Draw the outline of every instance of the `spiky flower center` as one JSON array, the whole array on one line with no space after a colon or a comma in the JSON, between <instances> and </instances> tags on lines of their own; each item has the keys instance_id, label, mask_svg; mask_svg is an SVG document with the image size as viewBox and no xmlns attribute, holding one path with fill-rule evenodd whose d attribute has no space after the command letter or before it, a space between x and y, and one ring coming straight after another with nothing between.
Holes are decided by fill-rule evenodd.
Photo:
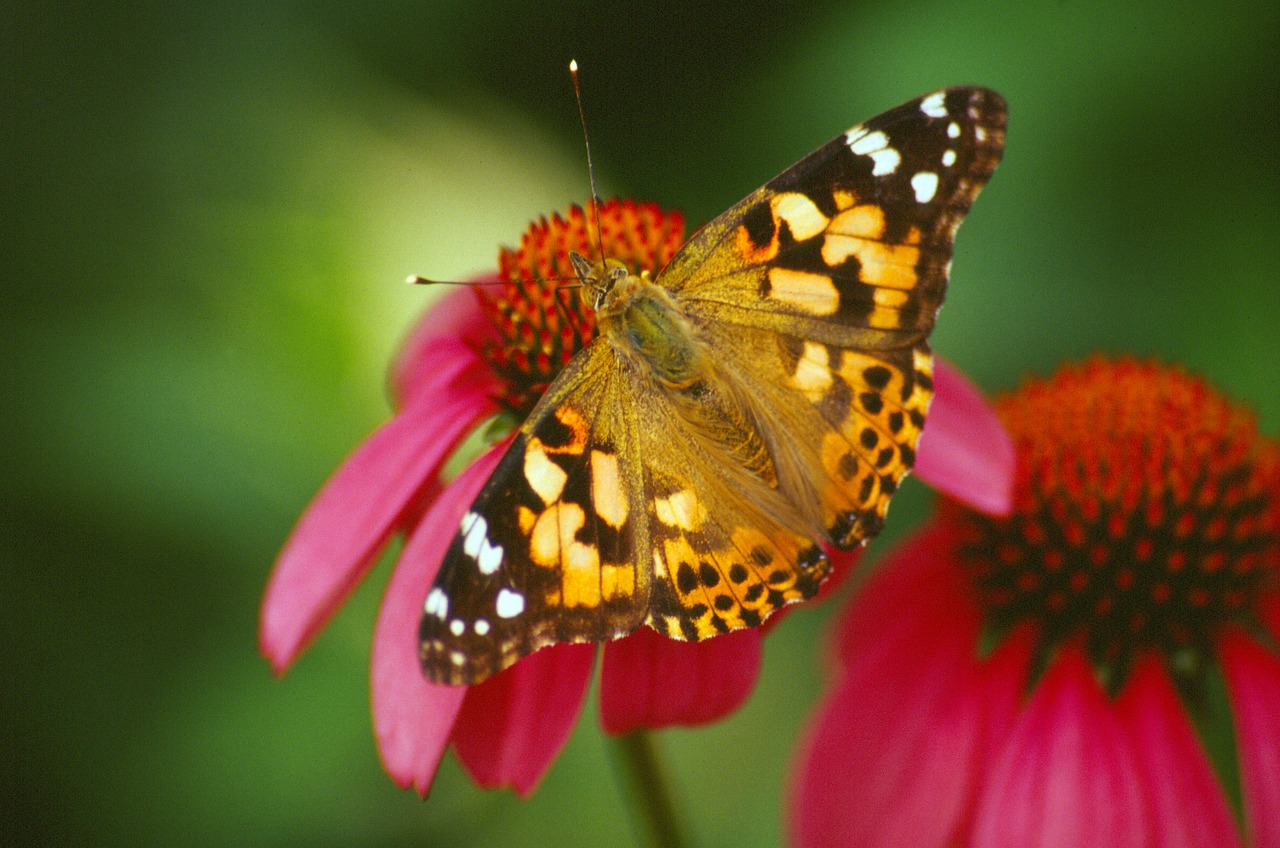
<instances>
[{"instance_id":1,"label":"spiky flower center","mask_svg":"<svg viewBox=\"0 0 1280 848\"><path fill-rule=\"evenodd\" d=\"M564 214L534 222L522 237L518 250L502 248L499 261L500 285L478 289L482 308L499 331L501 339L485 346L484 355L505 386L499 402L522 418L529 412L557 374L595 335L595 317L583 297L576 296L572 285L578 280L568 256L572 250L591 258L600 255L623 262L634 273L647 270L655 274L672 258L684 241L684 222L682 213L662 210L656 204L612 199L597 208L573 206ZM594 238L598 219L599 243Z\"/></svg>"},{"instance_id":2,"label":"spiky flower center","mask_svg":"<svg viewBox=\"0 0 1280 848\"><path fill-rule=\"evenodd\" d=\"M1199 676L1217 632L1230 621L1253 629L1260 593L1275 588L1280 569L1280 443L1259 435L1253 415L1194 377L1174 368L1137 362L1096 360L1063 370L1047 381L1030 383L997 405L1020 453L1014 512L1008 519L993 519L959 509L968 532L960 553L972 567L989 620L998 633L1032 620L1039 632L1041 661L1062 640L1080 638L1102 676L1119 686L1139 649L1159 650L1183 680Z\"/></svg>"}]
</instances>

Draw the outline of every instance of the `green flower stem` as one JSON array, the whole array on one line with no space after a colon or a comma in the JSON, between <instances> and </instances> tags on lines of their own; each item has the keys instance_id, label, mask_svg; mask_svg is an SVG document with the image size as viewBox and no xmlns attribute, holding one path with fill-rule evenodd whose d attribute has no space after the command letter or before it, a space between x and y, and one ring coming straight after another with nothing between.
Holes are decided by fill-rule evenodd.
<instances>
[{"instance_id":1,"label":"green flower stem","mask_svg":"<svg viewBox=\"0 0 1280 848\"><path fill-rule=\"evenodd\" d=\"M689 845L677 816L668 779L650 735L642 730L611 739L615 759L627 796L627 803L644 845L654 848L684 848Z\"/></svg>"}]
</instances>

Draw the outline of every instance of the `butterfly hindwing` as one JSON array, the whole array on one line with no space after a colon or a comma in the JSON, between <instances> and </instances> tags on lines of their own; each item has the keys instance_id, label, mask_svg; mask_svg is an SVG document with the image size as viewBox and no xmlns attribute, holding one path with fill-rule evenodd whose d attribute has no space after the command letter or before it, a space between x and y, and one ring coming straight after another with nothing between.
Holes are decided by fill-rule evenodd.
<instances>
[{"instance_id":1,"label":"butterfly hindwing","mask_svg":"<svg viewBox=\"0 0 1280 848\"><path fill-rule=\"evenodd\" d=\"M674 639L694 641L760 624L783 606L815 595L831 565L826 555L808 534L787 527L776 514L729 487L735 480L716 480L724 457L689 451L678 451L668 458L681 464L647 468L649 535L656 581L646 624Z\"/></svg>"}]
</instances>

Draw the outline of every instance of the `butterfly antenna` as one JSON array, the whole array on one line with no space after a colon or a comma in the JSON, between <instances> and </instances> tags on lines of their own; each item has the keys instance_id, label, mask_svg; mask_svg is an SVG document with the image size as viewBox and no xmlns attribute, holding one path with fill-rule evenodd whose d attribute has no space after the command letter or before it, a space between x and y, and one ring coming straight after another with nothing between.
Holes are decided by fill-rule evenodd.
<instances>
[{"instance_id":1,"label":"butterfly antenna","mask_svg":"<svg viewBox=\"0 0 1280 848\"><path fill-rule=\"evenodd\" d=\"M583 133L591 194L592 215L595 231L595 245L601 262L604 258L601 230L598 210L600 199L597 190L584 110L581 94L577 63L575 59L570 61L569 68L573 83L576 103Z\"/></svg>"},{"instance_id":2,"label":"butterfly antenna","mask_svg":"<svg viewBox=\"0 0 1280 848\"><path fill-rule=\"evenodd\" d=\"M566 287L576 287L580 285L580 281L575 277L571 278L558 276L544 277L546 278L536 277L532 280L483 280L475 281L439 280L427 278L417 275L409 275L405 282L410 285L451 285L471 287L481 287L495 285L506 285L511 283L546 282L564 282Z\"/></svg>"}]
</instances>

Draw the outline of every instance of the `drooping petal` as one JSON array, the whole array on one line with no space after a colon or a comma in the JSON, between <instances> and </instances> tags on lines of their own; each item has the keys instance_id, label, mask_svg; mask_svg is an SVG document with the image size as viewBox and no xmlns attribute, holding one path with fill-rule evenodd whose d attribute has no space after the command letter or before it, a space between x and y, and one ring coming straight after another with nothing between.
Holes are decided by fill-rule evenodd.
<instances>
[{"instance_id":1,"label":"drooping petal","mask_svg":"<svg viewBox=\"0 0 1280 848\"><path fill-rule=\"evenodd\" d=\"M1280 659L1257 642L1238 632L1231 632L1222 640L1219 649L1226 677L1236 729L1238 753L1242 776L1246 831L1255 848L1273 848L1280 845L1280 720Z\"/></svg>"},{"instance_id":2,"label":"drooping petal","mask_svg":"<svg viewBox=\"0 0 1280 848\"><path fill-rule=\"evenodd\" d=\"M957 369L935 356L934 377L935 393L919 444L914 473L931 486L987 514L1006 516L1012 510L1012 493L1015 468L1015 451L1012 439L980 391Z\"/></svg>"},{"instance_id":3,"label":"drooping petal","mask_svg":"<svg viewBox=\"0 0 1280 848\"><path fill-rule=\"evenodd\" d=\"M643 728L655 729L673 726L695 726L720 719L738 709L752 692L759 674L762 642L758 629L740 630L697 643L681 642L667 638L646 626L628 636L605 645L601 672L600 705L602 726L606 733L619 735Z\"/></svg>"},{"instance_id":4,"label":"drooping petal","mask_svg":"<svg viewBox=\"0 0 1280 848\"><path fill-rule=\"evenodd\" d=\"M569 738L585 699L594 664L595 644L557 644L528 655L509 668L482 683L469 689L452 736L456 754L475 782L484 789L511 786L520 796L529 797Z\"/></svg>"},{"instance_id":5,"label":"drooping petal","mask_svg":"<svg viewBox=\"0 0 1280 848\"><path fill-rule=\"evenodd\" d=\"M949 609L937 597L882 613L911 620L894 634L892 650L870 651L849 656L842 678L820 706L795 761L787 803L787 826L791 844L808 848L820 846L945 846L960 826L975 778L986 695L976 659L977 612L962 600Z\"/></svg>"},{"instance_id":6,"label":"drooping petal","mask_svg":"<svg viewBox=\"0 0 1280 848\"><path fill-rule=\"evenodd\" d=\"M446 293L435 301L413 327L394 359L388 376L390 392L397 408L401 408L421 398L447 395L455 387L466 386L479 393L492 396L498 394L499 388L494 374L478 353L485 339L496 338L496 330L478 306L476 291L463 287ZM477 283L497 280L496 274L476 279Z\"/></svg>"},{"instance_id":7,"label":"drooping petal","mask_svg":"<svg viewBox=\"0 0 1280 848\"><path fill-rule=\"evenodd\" d=\"M1151 844L1157 848L1229 848L1241 844L1224 794L1166 672L1153 656L1147 655L1140 660L1118 701L1119 716L1134 740L1142 786L1148 801L1148 820L1152 826Z\"/></svg>"},{"instance_id":8,"label":"drooping petal","mask_svg":"<svg viewBox=\"0 0 1280 848\"><path fill-rule=\"evenodd\" d=\"M501 448L495 448L472 463L442 492L408 540L386 588L374 634L371 664L372 709L377 746L385 768L398 785L426 794L451 735L467 689L433 684L424 679L419 662L416 638L424 601L461 517L502 455Z\"/></svg>"},{"instance_id":9,"label":"drooping petal","mask_svg":"<svg viewBox=\"0 0 1280 848\"><path fill-rule=\"evenodd\" d=\"M1081 652L1068 646L1052 661L1011 733L978 798L970 844L976 848L1005 848L1009 846L1061 846L1065 848L1125 848L1142 844L1151 827L1145 816L1133 741L1103 694Z\"/></svg>"},{"instance_id":10,"label":"drooping petal","mask_svg":"<svg viewBox=\"0 0 1280 848\"><path fill-rule=\"evenodd\" d=\"M415 403L400 412L362 443L344 462L315 497L295 527L276 564L265 592L260 617L260 649L277 674L282 673L348 596L421 493L433 483L441 465L464 434L493 409L491 399L477 387L460 387L453 397L441 403Z\"/></svg>"}]
</instances>

